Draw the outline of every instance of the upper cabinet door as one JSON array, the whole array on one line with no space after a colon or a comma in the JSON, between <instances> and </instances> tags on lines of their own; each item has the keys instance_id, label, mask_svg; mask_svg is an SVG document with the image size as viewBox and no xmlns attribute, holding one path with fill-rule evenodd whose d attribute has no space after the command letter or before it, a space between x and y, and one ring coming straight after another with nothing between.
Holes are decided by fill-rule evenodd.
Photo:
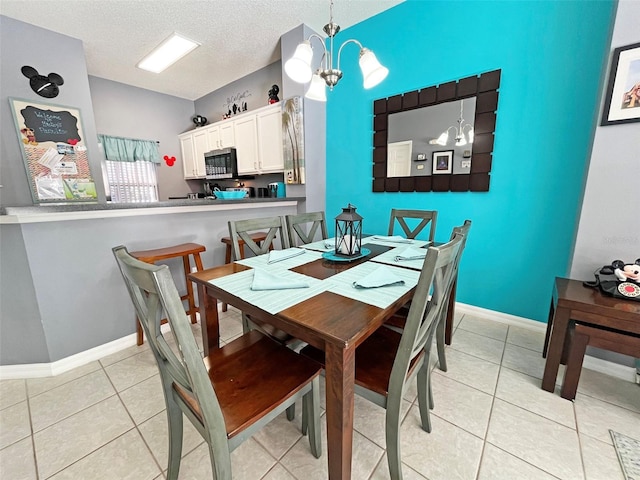
<instances>
[{"instance_id":1,"label":"upper cabinet door","mask_svg":"<svg viewBox=\"0 0 640 480\"><path fill-rule=\"evenodd\" d=\"M258 140L259 166L261 172L267 173L284 171L284 165L282 139L282 122L281 107L278 105L265 111L259 112L256 117L257 122Z\"/></svg>"},{"instance_id":2,"label":"upper cabinet door","mask_svg":"<svg viewBox=\"0 0 640 480\"><path fill-rule=\"evenodd\" d=\"M206 129L207 133L208 143L210 150L214 150L222 148L221 143L220 134L220 130L219 126L211 126Z\"/></svg>"},{"instance_id":3,"label":"upper cabinet door","mask_svg":"<svg viewBox=\"0 0 640 480\"><path fill-rule=\"evenodd\" d=\"M212 149L209 147L207 131L204 128L193 132L194 148L194 158L195 174L196 178L201 178L205 177L205 165L204 154Z\"/></svg>"},{"instance_id":4,"label":"upper cabinet door","mask_svg":"<svg viewBox=\"0 0 640 480\"><path fill-rule=\"evenodd\" d=\"M234 126L236 143L238 170L238 174L251 174L258 173L259 167L257 129L256 117L253 115L249 115L240 119L234 121Z\"/></svg>"},{"instance_id":5,"label":"upper cabinet door","mask_svg":"<svg viewBox=\"0 0 640 480\"><path fill-rule=\"evenodd\" d=\"M187 179L192 178L196 178L196 172L194 163L195 155L193 140L193 134L188 134L180 137L179 136L182 156L184 178Z\"/></svg>"},{"instance_id":6,"label":"upper cabinet door","mask_svg":"<svg viewBox=\"0 0 640 480\"><path fill-rule=\"evenodd\" d=\"M227 120L219 126L219 135L221 148L229 148L235 146L235 139L234 124L231 120Z\"/></svg>"}]
</instances>

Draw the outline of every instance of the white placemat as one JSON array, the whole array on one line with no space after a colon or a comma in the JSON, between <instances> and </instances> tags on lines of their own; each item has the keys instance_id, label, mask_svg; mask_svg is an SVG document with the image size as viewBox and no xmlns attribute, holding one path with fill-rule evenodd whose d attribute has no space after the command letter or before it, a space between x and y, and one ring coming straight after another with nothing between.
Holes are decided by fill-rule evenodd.
<instances>
[{"instance_id":1,"label":"white placemat","mask_svg":"<svg viewBox=\"0 0 640 480\"><path fill-rule=\"evenodd\" d=\"M424 259L396 261L396 257L408 249L412 250L416 248L415 244L399 247L398 247L376 256L371 259L372 262L382 263L416 270L421 270L423 267ZM425 242L427 245L429 242Z\"/></svg>"},{"instance_id":2,"label":"white placemat","mask_svg":"<svg viewBox=\"0 0 640 480\"><path fill-rule=\"evenodd\" d=\"M324 252L330 251L335 249L335 237L332 237L325 240L322 240L303 245L299 246L302 248Z\"/></svg>"},{"instance_id":3,"label":"white placemat","mask_svg":"<svg viewBox=\"0 0 640 480\"><path fill-rule=\"evenodd\" d=\"M254 268L259 267L268 267L268 270L272 272L275 270L287 270L313 261L322 257L321 253L309 250L305 250L303 254L295 256L291 258L273 263L268 264L269 255L265 254L240 260L235 263L237 263Z\"/></svg>"},{"instance_id":4,"label":"white placemat","mask_svg":"<svg viewBox=\"0 0 640 480\"><path fill-rule=\"evenodd\" d=\"M310 288L304 288L277 290L269 290L257 291L251 290L254 272L253 270L247 270L209 281L210 283L272 314L276 313L325 291L330 286L330 282L326 282L284 269L277 272L282 278L305 281Z\"/></svg>"},{"instance_id":5,"label":"white placemat","mask_svg":"<svg viewBox=\"0 0 640 480\"><path fill-rule=\"evenodd\" d=\"M380 265L372 262L367 262L344 271L331 277L328 291L350 298L381 308L385 308L394 302L417 284L421 272L404 268L393 267L389 266L388 268L393 269L393 273L405 281L404 285L397 285L366 289L353 287L353 282L369 274L380 267Z\"/></svg>"}]
</instances>

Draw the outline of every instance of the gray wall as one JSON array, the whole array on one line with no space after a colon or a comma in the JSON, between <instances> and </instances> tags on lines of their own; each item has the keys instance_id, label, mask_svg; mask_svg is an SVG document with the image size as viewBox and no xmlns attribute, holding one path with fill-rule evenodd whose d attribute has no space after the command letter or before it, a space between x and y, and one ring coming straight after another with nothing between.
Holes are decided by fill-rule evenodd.
<instances>
[{"instance_id":1,"label":"gray wall","mask_svg":"<svg viewBox=\"0 0 640 480\"><path fill-rule=\"evenodd\" d=\"M222 115L228 112L229 104L233 104L239 94L247 94L242 100L237 100L238 106L244 101L247 105L247 112L268 105L268 92L275 83L281 90L279 97L282 101L282 83L281 62L278 61L231 83L200 98L195 101L195 112L206 117L209 124L223 120ZM195 124L191 123L187 130L193 129Z\"/></svg>"},{"instance_id":2,"label":"gray wall","mask_svg":"<svg viewBox=\"0 0 640 480\"><path fill-rule=\"evenodd\" d=\"M163 159L157 171L159 200L166 200L170 196L184 196L191 191L200 191L193 188L184 179L180 146L177 134L193 128L192 118L194 114L194 105L192 101L147 90L100 78L89 76L89 82L95 114L96 131L101 134L158 141L161 158L166 155L170 157L175 156L177 160L173 166L169 168Z\"/></svg>"},{"instance_id":3,"label":"gray wall","mask_svg":"<svg viewBox=\"0 0 640 480\"><path fill-rule=\"evenodd\" d=\"M640 204L640 189L637 184L640 177L640 122L597 127L592 152L572 263L570 277L577 279L592 279L595 269L616 259L633 263L640 255L640 226L638 208ZM640 2L633 0L619 0L611 46L611 55L615 48L639 42L638 21L640 17ZM630 358L590 348L590 354L609 359L631 366L634 362ZM606 92L603 88L601 103L600 119Z\"/></svg>"},{"instance_id":4,"label":"gray wall","mask_svg":"<svg viewBox=\"0 0 640 480\"><path fill-rule=\"evenodd\" d=\"M0 206L16 206L33 204L14 120L10 109L9 98L14 97L32 101L72 107L78 109L81 115L91 172L95 181L100 201L105 201L100 161L101 155L98 148L92 101L90 92L85 58L82 41L3 16L0 16L0 109L1 138L0 147L0 182L3 186L0 190ZM40 74L57 73L63 77L64 81L58 96L52 99L44 99L31 90L28 79L19 71L23 65L33 66Z\"/></svg>"},{"instance_id":5,"label":"gray wall","mask_svg":"<svg viewBox=\"0 0 640 480\"><path fill-rule=\"evenodd\" d=\"M21 363L27 351L31 363L39 363L48 362L49 354L38 304L35 300L36 295L20 225L0 225L0 293L0 365Z\"/></svg>"}]
</instances>

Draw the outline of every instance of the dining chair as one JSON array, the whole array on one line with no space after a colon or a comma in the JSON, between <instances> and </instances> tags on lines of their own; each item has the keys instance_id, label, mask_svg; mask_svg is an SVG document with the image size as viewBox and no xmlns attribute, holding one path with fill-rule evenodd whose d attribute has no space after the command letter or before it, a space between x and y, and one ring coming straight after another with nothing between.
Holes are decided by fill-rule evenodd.
<instances>
[{"instance_id":1,"label":"dining chair","mask_svg":"<svg viewBox=\"0 0 640 480\"><path fill-rule=\"evenodd\" d=\"M314 212L291 215L286 215L285 219L286 221L289 237L289 242L291 246L303 245L311 243L316 240L324 239L328 238L325 215L323 211ZM318 231L321 238L316 238Z\"/></svg>"},{"instance_id":2,"label":"dining chair","mask_svg":"<svg viewBox=\"0 0 640 480\"><path fill-rule=\"evenodd\" d=\"M434 241L437 217L437 211L433 210L419 210L393 209L391 211L388 235L393 235L396 221L408 239L414 239L428 224L430 228L429 233L428 240L432 242ZM418 224L412 227L407 223L406 219L419 220Z\"/></svg>"},{"instance_id":3,"label":"dining chair","mask_svg":"<svg viewBox=\"0 0 640 480\"><path fill-rule=\"evenodd\" d=\"M454 227L450 239L451 240L458 234L463 236L463 241L456 260L454 268L454 278L449 290L446 295L447 301L444 307L440 318L437 323L435 336L437 345L438 361L438 366L441 371L447 371L447 367L445 351L445 339L447 323L447 317L454 314L453 310L455 305L455 300L457 280L459 265L466 243L472 222L469 220L465 220L463 225ZM383 325L402 334L410 305L410 303L401 309Z\"/></svg>"},{"instance_id":4,"label":"dining chair","mask_svg":"<svg viewBox=\"0 0 640 480\"><path fill-rule=\"evenodd\" d=\"M274 239L279 238L282 249L289 248L289 237L287 233L286 222L283 216L277 216L275 217L268 217L233 221L229 221L228 225L230 236L232 242L233 258L240 259L240 241L243 241L252 253L257 256L266 254L273 249ZM291 342L297 342L292 336L283 331L249 316L243 312L242 317L243 330L245 333L253 329L257 329L281 343L293 346ZM266 233L264 240L257 242L252 238L252 234L257 231L261 231Z\"/></svg>"},{"instance_id":5,"label":"dining chair","mask_svg":"<svg viewBox=\"0 0 640 480\"><path fill-rule=\"evenodd\" d=\"M417 377L418 399L422 428L428 432L432 431L429 413L432 402L429 361L433 336L442 311L447 300L446 296L454 277L454 265L465 238L457 233L452 240L438 247L429 247L424 266L420 275L402 334L388 328L379 328L355 349L355 393L386 409L385 429L388 464L391 480L402 480L400 441L400 427L402 399L411 379ZM301 349L302 354L324 363L324 353L310 346Z\"/></svg>"},{"instance_id":6,"label":"dining chair","mask_svg":"<svg viewBox=\"0 0 640 480\"><path fill-rule=\"evenodd\" d=\"M286 224L284 217L279 216L232 221L227 222L231 239L233 256L234 260L241 259L240 239L243 241L245 246L255 255L261 255L269 252L273 247L275 239L279 237L282 250L290 247ZM258 242L252 238L252 234L259 231L266 232L266 237Z\"/></svg>"},{"instance_id":7,"label":"dining chair","mask_svg":"<svg viewBox=\"0 0 640 480\"><path fill-rule=\"evenodd\" d=\"M183 415L189 419L208 445L213 477L219 480L232 480L232 471L230 453L263 426L302 399L304 424L308 432L311 451L316 458L321 457L321 446L319 416L319 377L321 365L296 353L256 331L250 332L218 349L213 350L203 359L200 354L187 317L167 266L147 264L132 257L124 246L117 246L113 251L128 291L144 330L158 366L166 405L169 436L169 447L167 479L178 479L182 449ZM162 332L160 320L164 315L168 320L177 348L172 348Z\"/></svg>"},{"instance_id":8,"label":"dining chair","mask_svg":"<svg viewBox=\"0 0 640 480\"><path fill-rule=\"evenodd\" d=\"M447 365L445 351L445 343L447 323L447 318L450 316L453 322L459 266L466 244L472 221L467 219L461 226L454 227L452 232L451 239L458 235L462 235L463 239L459 253L454 265L453 280L446 295L447 301L443 308L436 330L436 339L438 355L438 365L440 370L446 372L447 370Z\"/></svg>"}]
</instances>

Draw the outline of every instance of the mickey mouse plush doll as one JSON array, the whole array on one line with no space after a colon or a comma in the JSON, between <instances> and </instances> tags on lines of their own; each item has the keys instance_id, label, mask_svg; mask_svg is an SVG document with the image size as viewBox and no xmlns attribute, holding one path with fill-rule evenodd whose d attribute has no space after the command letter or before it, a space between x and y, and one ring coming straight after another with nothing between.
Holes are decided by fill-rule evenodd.
<instances>
[{"instance_id":1,"label":"mickey mouse plush doll","mask_svg":"<svg viewBox=\"0 0 640 480\"><path fill-rule=\"evenodd\" d=\"M616 260L611 264L614 268L614 273L617 278L621 281L631 281L640 284L640 258L635 261L635 264L626 264L620 260Z\"/></svg>"}]
</instances>

